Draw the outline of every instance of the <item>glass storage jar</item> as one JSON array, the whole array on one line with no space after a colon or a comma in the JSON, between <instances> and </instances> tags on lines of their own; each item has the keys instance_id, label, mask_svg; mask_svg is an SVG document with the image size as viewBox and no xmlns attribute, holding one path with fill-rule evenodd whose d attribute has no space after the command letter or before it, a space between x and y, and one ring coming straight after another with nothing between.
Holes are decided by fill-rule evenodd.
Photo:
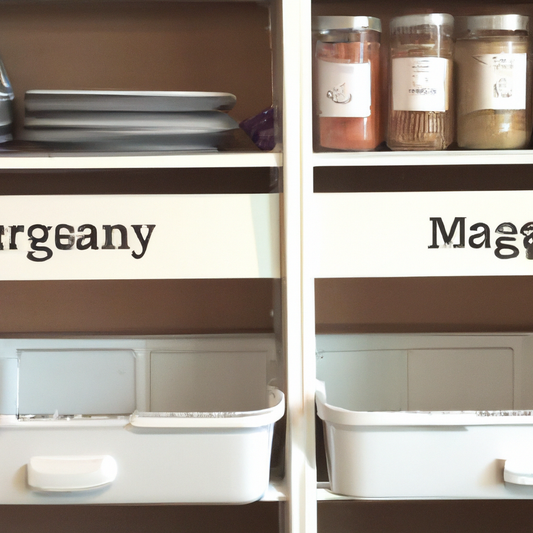
<instances>
[{"instance_id":1,"label":"glass storage jar","mask_svg":"<svg viewBox=\"0 0 533 533\"><path fill-rule=\"evenodd\" d=\"M455 58L457 81L457 139L459 147L473 149L519 149L529 145L531 130L530 108L531 104L530 89L529 20L527 16L511 14L461 17L457 18Z\"/></svg>"},{"instance_id":2,"label":"glass storage jar","mask_svg":"<svg viewBox=\"0 0 533 533\"><path fill-rule=\"evenodd\" d=\"M453 86L452 81L453 59L453 34L454 18L448 14L435 13L400 16L390 20L391 45L391 83L387 141L387 145L394 150L441 150L447 148L454 140Z\"/></svg>"},{"instance_id":3,"label":"glass storage jar","mask_svg":"<svg viewBox=\"0 0 533 533\"><path fill-rule=\"evenodd\" d=\"M322 16L313 18L313 30L315 54L314 69L315 147L342 150L373 150L384 140L380 114L380 50L381 22L379 18L363 16Z\"/></svg>"}]
</instances>

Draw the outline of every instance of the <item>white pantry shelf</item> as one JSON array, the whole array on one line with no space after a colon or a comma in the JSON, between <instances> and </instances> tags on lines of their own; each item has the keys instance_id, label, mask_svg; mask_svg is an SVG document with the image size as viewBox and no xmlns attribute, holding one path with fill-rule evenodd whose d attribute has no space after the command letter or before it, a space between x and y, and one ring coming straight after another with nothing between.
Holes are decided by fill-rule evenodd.
<instances>
[{"instance_id":1,"label":"white pantry shelf","mask_svg":"<svg viewBox=\"0 0 533 533\"><path fill-rule=\"evenodd\" d=\"M121 153L109 155L99 153L76 155L69 154L25 155L18 156L10 155L0 156L0 170L67 169L128 169L151 168L256 168L261 167L276 168L282 166L282 154L273 152L247 153L239 153L226 152L222 153L188 153L174 154L157 153L143 154Z\"/></svg>"},{"instance_id":2,"label":"white pantry shelf","mask_svg":"<svg viewBox=\"0 0 533 533\"><path fill-rule=\"evenodd\" d=\"M436 151L422 152L410 151L400 152L384 151L362 152L339 152L313 153L313 167L338 166L431 166L454 165L506 165L533 164L533 150L512 150L506 151L488 150L484 151L476 150L474 151Z\"/></svg>"}]
</instances>

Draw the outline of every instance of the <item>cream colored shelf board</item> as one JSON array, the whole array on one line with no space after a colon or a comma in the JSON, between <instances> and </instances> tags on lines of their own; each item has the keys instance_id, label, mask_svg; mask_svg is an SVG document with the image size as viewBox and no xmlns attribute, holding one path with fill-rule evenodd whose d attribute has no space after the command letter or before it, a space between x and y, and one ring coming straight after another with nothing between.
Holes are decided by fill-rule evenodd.
<instances>
[{"instance_id":1,"label":"cream colored shelf board","mask_svg":"<svg viewBox=\"0 0 533 533\"><path fill-rule=\"evenodd\" d=\"M489 276L532 276L533 262L528 258L527 243L519 232L530 222L533 191L443 191L344 193L314 193L312 206L318 223L314 229L315 249L314 278L335 278ZM476 247L475 233L479 227L487 228L482 247ZM503 240L498 239L501 224L509 224L513 233ZM379 239L391 234L391 229L401 233L401 238L387 239L385 247ZM431 180L431 168L427 177Z\"/></svg>"},{"instance_id":2,"label":"cream colored shelf board","mask_svg":"<svg viewBox=\"0 0 533 533\"><path fill-rule=\"evenodd\" d=\"M51 280L158 279L233 279L280 278L279 226L279 194L238 194L200 195L26 195L0 196L0 241L2 245L0 279L7 281Z\"/></svg>"},{"instance_id":3,"label":"cream colored shelf board","mask_svg":"<svg viewBox=\"0 0 533 533\"><path fill-rule=\"evenodd\" d=\"M423 152L419 151L397 152L380 151L376 152L343 152L313 153L313 167L334 166L413 166L456 165L488 165L533 164L533 150L512 150L506 151L490 150L484 151L474 150L472 151L439 151Z\"/></svg>"},{"instance_id":4,"label":"cream colored shelf board","mask_svg":"<svg viewBox=\"0 0 533 533\"><path fill-rule=\"evenodd\" d=\"M273 152L241 153L224 152L224 153L140 154L123 153L119 154L55 155L40 155L0 156L0 170L69 169L128 169L151 168L231 168L270 167L274 168L282 166L282 154Z\"/></svg>"}]
</instances>

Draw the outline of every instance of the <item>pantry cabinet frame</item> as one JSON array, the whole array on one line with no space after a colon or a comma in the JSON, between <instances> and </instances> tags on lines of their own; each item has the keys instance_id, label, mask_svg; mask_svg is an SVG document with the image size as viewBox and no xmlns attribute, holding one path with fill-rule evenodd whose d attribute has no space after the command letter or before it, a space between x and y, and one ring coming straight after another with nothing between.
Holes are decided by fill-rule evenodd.
<instances>
[{"instance_id":1,"label":"pantry cabinet frame","mask_svg":"<svg viewBox=\"0 0 533 533\"><path fill-rule=\"evenodd\" d=\"M306 64L305 56L302 52L302 43L310 26L311 3L298 0L277 0L278 9L282 11L282 69L283 163L282 272L283 284L285 348L287 367L287 405L286 480L287 502L282 505L282 529L288 533L314 533L317 529L316 475L314 429L314 357L309 358L308 342L314 343L314 319L313 292L308 291L313 282L306 274L305 255L307 249L301 235L307 223L307 213L302 191L306 177L302 171L302 166L306 156L305 137L301 136L305 128L303 122L307 117L301 101L308 92L304 71ZM311 335L306 333L304 323L312 328Z\"/></svg>"},{"instance_id":2,"label":"pantry cabinet frame","mask_svg":"<svg viewBox=\"0 0 533 533\"><path fill-rule=\"evenodd\" d=\"M271 0L273 56L273 92L274 106L278 114L279 143L273 152L170 155L58 156L0 157L1 170L83 169L240 168L267 167L281 172L283 177L280 190L281 236L281 284L282 346L286 368L287 403L286 416L287 423L285 479L264 496L266 501L280 501L280 529L287 533L317 533L317 501L344 498L333 495L317 485L315 427L315 354L316 348L314 267L316 214L313 210L313 174L316 167L404 166L463 165L493 164L498 165L533 164L533 152L523 150L502 152L490 151L416 153L412 152L314 153L313 146L311 0Z\"/></svg>"}]
</instances>

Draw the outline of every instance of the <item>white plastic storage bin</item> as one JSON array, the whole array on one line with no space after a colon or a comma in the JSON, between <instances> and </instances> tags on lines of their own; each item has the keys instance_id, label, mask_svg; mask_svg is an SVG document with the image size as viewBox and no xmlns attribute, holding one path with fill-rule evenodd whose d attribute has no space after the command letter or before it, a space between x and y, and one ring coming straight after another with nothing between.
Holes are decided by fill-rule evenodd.
<instances>
[{"instance_id":1,"label":"white plastic storage bin","mask_svg":"<svg viewBox=\"0 0 533 533\"><path fill-rule=\"evenodd\" d=\"M91 339L0 339L0 472L0 504L93 503L245 503L260 499L268 488L273 428L284 412L284 394L268 384L275 380L277 359L274 339L268 336L228 336Z\"/></svg>"},{"instance_id":2,"label":"white plastic storage bin","mask_svg":"<svg viewBox=\"0 0 533 533\"><path fill-rule=\"evenodd\" d=\"M319 417L323 420L329 477L332 493L360 498L533 498L533 335L323 335L317 337L317 385L316 400Z\"/></svg>"}]
</instances>

